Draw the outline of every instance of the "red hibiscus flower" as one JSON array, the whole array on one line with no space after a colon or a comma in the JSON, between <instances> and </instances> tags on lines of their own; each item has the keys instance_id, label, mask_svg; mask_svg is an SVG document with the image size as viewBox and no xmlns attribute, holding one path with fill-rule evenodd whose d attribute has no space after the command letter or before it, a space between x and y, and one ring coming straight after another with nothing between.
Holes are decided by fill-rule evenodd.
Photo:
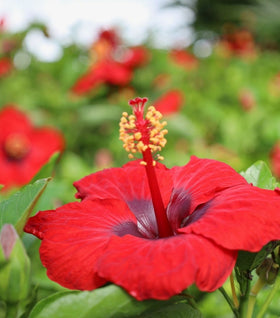
<instances>
[{"instance_id":1,"label":"red hibiscus flower","mask_svg":"<svg viewBox=\"0 0 280 318\"><path fill-rule=\"evenodd\" d=\"M175 90L175 89L167 92L163 95L157 100L154 103L155 108L164 115L169 115L178 112L182 106L184 101L184 97L181 91L179 90Z\"/></svg>"},{"instance_id":2,"label":"red hibiscus flower","mask_svg":"<svg viewBox=\"0 0 280 318\"><path fill-rule=\"evenodd\" d=\"M217 161L192 157L189 163L182 167L167 168L155 160L163 158L157 154L165 144L165 122L160 122L161 114L151 106L143 117L146 99L137 98L130 101L134 111L134 115L123 114L120 124L120 137L131 159L138 152L142 153L143 160L135 160L119 168L111 168L89 175L74 184L78 191L76 195L82 201L67 204L55 210L40 212L29 220L25 227L25 231L33 234L42 240L40 255L49 277L67 288L85 290L91 290L110 282L120 285L139 300L152 298L157 299L166 299L179 293L193 283L202 291L213 291L223 284L234 267L238 250L259 251L267 242L280 238L280 223L279 219L280 199L279 192L260 189L248 184L245 179L227 165Z\"/></svg>"},{"instance_id":3,"label":"red hibiscus flower","mask_svg":"<svg viewBox=\"0 0 280 318\"><path fill-rule=\"evenodd\" d=\"M48 160L55 151L62 151L64 144L64 140L60 133L53 129L47 127L37 128L33 127L26 115L24 114L13 106L7 106L0 111L0 184L4 184L4 189L7 189L13 186L21 186L29 182L32 178Z\"/></svg>"},{"instance_id":4,"label":"red hibiscus flower","mask_svg":"<svg viewBox=\"0 0 280 318\"><path fill-rule=\"evenodd\" d=\"M187 70L189 70L196 69L198 66L198 61L196 57L187 51L186 50L178 49L174 49L170 51L170 59L178 65L183 67Z\"/></svg>"},{"instance_id":5,"label":"red hibiscus flower","mask_svg":"<svg viewBox=\"0 0 280 318\"><path fill-rule=\"evenodd\" d=\"M113 60L102 60L92 67L90 71L81 77L75 84L72 89L73 92L77 94L84 94L88 92L102 84L106 84L116 86L125 86L131 81L132 75L132 71L120 63Z\"/></svg>"},{"instance_id":6,"label":"red hibiscus flower","mask_svg":"<svg viewBox=\"0 0 280 318\"><path fill-rule=\"evenodd\" d=\"M5 57L4 57L0 59L0 77L7 75L12 69L13 67L13 65L10 59Z\"/></svg>"},{"instance_id":7,"label":"red hibiscus flower","mask_svg":"<svg viewBox=\"0 0 280 318\"><path fill-rule=\"evenodd\" d=\"M90 51L91 57L93 64L86 73L78 79L72 88L72 92L79 95L85 94L97 88L101 85L115 86L122 87L129 84L133 75L132 71L136 68L141 66L148 62L149 56L148 52L145 47L140 46L127 48L128 49L123 50L120 45L120 41L115 30L112 29L108 30L104 30L100 32L98 40L94 43Z\"/></svg>"}]
</instances>

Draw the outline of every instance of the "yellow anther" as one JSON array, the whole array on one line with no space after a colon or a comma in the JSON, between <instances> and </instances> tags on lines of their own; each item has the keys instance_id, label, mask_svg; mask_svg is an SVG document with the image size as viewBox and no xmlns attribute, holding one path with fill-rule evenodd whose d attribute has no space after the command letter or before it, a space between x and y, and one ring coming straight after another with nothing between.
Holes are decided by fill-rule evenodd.
<instances>
[{"instance_id":1,"label":"yellow anther","mask_svg":"<svg viewBox=\"0 0 280 318\"><path fill-rule=\"evenodd\" d=\"M160 155L159 156L158 154L157 159L163 161L164 159L164 157Z\"/></svg>"},{"instance_id":2,"label":"yellow anther","mask_svg":"<svg viewBox=\"0 0 280 318\"><path fill-rule=\"evenodd\" d=\"M139 152L143 152L149 147L146 145L141 141L140 140L136 146L136 147Z\"/></svg>"},{"instance_id":3,"label":"yellow anther","mask_svg":"<svg viewBox=\"0 0 280 318\"><path fill-rule=\"evenodd\" d=\"M126 123L127 123L127 119L125 117L121 117L120 125Z\"/></svg>"},{"instance_id":4,"label":"yellow anther","mask_svg":"<svg viewBox=\"0 0 280 318\"><path fill-rule=\"evenodd\" d=\"M143 137L142 136L141 132L136 132L134 135L135 140L139 140Z\"/></svg>"},{"instance_id":5,"label":"yellow anther","mask_svg":"<svg viewBox=\"0 0 280 318\"><path fill-rule=\"evenodd\" d=\"M140 165L142 165L146 166L148 164L144 161L142 161L141 160Z\"/></svg>"},{"instance_id":6,"label":"yellow anther","mask_svg":"<svg viewBox=\"0 0 280 318\"><path fill-rule=\"evenodd\" d=\"M150 137L150 141L154 144L157 144L159 140L157 137L153 137L151 139Z\"/></svg>"},{"instance_id":7,"label":"yellow anther","mask_svg":"<svg viewBox=\"0 0 280 318\"><path fill-rule=\"evenodd\" d=\"M143 142L141 141L139 141L139 142L136 146L139 152L142 152L142 150L144 146Z\"/></svg>"},{"instance_id":8,"label":"yellow anther","mask_svg":"<svg viewBox=\"0 0 280 318\"><path fill-rule=\"evenodd\" d=\"M158 135L158 130L154 128L154 129L151 130L150 135L152 137L154 137L157 133Z\"/></svg>"},{"instance_id":9,"label":"yellow anther","mask_svg":"<svg viewBox=\"0 0 280 318\"><path fill-rule=\"evenodd\" d=\"M122 115L124 117L128 117L128 113L127 112L123 112Z\"/></svg>"},{"instance_id":10,"label":"yellow anther","mask_svg":"<svg viewBox=\"0 0 280 318\"><path fill-rule=\"evenodd\" d=\"M166 139L162 139L164 140L161 140L159 144L162 148L165 147L166 143L167 143Z\"/></svg>"},{"instance_id":11,"label":"yellow anther","mask_svg":"<svg viewBox=\"0 0 280 318\"><path fill-rule=\"evenodd\" d=\"M134 158L133 154L129 153L128 156L129 159L133 159Z\"/></svg>"},{"instance_id":12,"label":"yellow anther","mask_svg":"<svg viewBox=\"0 0 280 318\"><path fill-rule=\"evenodd\" d=\"M148 109L148 111L152 112L156 111L155 107L153 106L149 106Z\"/></svg>"}]
</instances>

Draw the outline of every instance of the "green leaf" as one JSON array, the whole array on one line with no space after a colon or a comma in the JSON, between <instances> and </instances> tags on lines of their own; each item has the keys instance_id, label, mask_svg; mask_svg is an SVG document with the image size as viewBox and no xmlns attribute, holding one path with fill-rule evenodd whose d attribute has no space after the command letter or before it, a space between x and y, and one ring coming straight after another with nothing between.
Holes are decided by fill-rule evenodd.
<instances>
[{"instance_id":1,"label":"green leaf","mask_svg":"<svg viewBox=\"0 0 280 318\"><path fill-rule=\"evenodd\" d=\"M39 302L33 309L29 317L30 318L47 318L51 317L68 318L105 318L119 318L136 317L141 314L152 308L158 308L169 305L172 300L168 301L158 301L154 300L138 301L129 295L122 289L115 285L111 285L89 292L85 291L81 292L77 291L71 291L55 293Z\"/></svg>"},{"instance_id":2,"label":"green leaf","mask_svg":"<svg viewBox=\"0 0 280 318\"><path fill-rule=\"evenodd\" d=\"M251 271L258 267L267 256L272 253L272 252L276 247L276 246L280 244L280 241L272 241L274 242L270 242L262 248L259 252L255 253L251 253L244 251L240 251L238 255L238 258L237 263L241 270L249 269Z\"/></svg>"},{"instance_id":3,"label":"green leaf","mask_svg":"<svg viewBox=\"0 0 280 318\"><path fill-rule=\"evenodd\" d=\"M264 161L257 161L244 172L239 173L246 179L248 183L252 183L253 185L261 188L266 189L274 190L278 185L270 170Z\"/></svg>"},{"instance_id":4,"label":"green leaf","mask_svg":"<svg viewBox=\"0 0 280 318\"><path fill-rule=\"evenodd\" d=\"M255 253L253 253L245 251L239 251L235 269L237 281L239 282L240 288L242 294L245 294L248 286L248 281L251 271L252 271L258 267L264 260L276 247L276 246L280 244L280 241L273 241L264 246L259 252Z\"/></svg>"},{"instance_id":5,"label":"green leaf","mask_svg":"<svg viewBox=\"0 0 280 318\"><path fill-rule=\"evenodd\" d=\"M50 177L51 176L53 176L55 166L60 156L60 152L55 152L50 158L48 161L33 178L31 182L29 183L33 183L37 180Z\"/></svg>"},{"instance_id":6,"label":"green leaf","mask_svg":"<svg viewBox=\"0 0 280 318\"><path fill-rule=\"evenodd\" d=\"M141 316L141 318L175 318L173 317L180 318L202 318L202 314L199 311L188 304L184 303L177 303L160 309Z\"/></svg>"},{"instance_id":7,"label":"green leaf","mask_svg":"<svg viewBox=\"0 0 280 318\"><path fill-rule=\"evenodd\" d=\"M36 181L35 183L26 186L20 191L11 196L10 198L0 203L0 230L4 224L8 223L14 225L20 236L23 232L23 228L35 205L44 191L47 185L51 178L47 178Z\"/></svg>"}]
</instances>

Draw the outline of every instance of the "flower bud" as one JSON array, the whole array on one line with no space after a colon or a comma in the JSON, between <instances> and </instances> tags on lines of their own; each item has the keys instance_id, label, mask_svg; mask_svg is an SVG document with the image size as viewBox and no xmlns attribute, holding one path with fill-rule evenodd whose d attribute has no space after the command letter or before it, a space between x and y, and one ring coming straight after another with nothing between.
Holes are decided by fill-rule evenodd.
<instances>
[{"instance_id":1,"label":"flower bud","mask_svg":"<svg viewBox=\"0 0 280 318\"><path fill-rule=\"evenodd\" d=\"M9 224L5 224L2 228L0 235L0 300L10 303L16 303L21 300L26 298L28 294L29 287L30 269L30 262L23 245L13 225Z\"/></svg>"},{"instance_id":2,"label":"flower bud","mask_svg":"<svg viewBox=\"0 0 280 318\"><path fill-rule=\"evenodd\" d=\"M271 260L273 259L267 258L260 264L256 270L256 272L260 279L264 281L266 284L270 285L274 284L275 281L278 274L279 269L279 265L273 262L275 261Z\"/></svg>"}]
</instances>

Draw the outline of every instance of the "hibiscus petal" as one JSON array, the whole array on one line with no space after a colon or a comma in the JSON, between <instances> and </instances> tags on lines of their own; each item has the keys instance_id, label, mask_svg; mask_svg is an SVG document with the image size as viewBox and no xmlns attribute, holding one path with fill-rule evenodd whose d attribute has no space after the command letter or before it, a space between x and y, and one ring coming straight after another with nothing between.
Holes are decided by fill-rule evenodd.
<instances>
[{"instance_id":1,"label":"hibiscus petal","mask_svg":"<svg viewBox=\"0 0 280 318\"><path fill-rule=\"evenodd\" d=\"M13 105L8 105L1 110L0 115L0 124L1 130L0 141L4 140L9 134L13 133L20 133L29 134L32 130L32 125L27 116Z\"/></svg>"},{"instance_id":2,"label":"hibiscus petal","mask_svg":"<svg viewBox=\"0 0 280 318\"><path fill-rule=\"evenodd\" d=\"M157 226L145 169L139 162L141 161L137 160L128 163L121 168L114 168L108 169L89 175L74 183L74 185L78 191L75 197L82 199L111 199L109 198L124 200L139 222L139 227L142 233L147 237L155 237L157 232ZM164 165L157 163L156 168L156 172L159 183L164 205L167 206L169 200L172 187L172 181L170 177L170 171Z\"/></svg>"},{"instance_id":3,"label":"hibiscus petal","mask_svg":"<svg viewBox=\"0 0 280 318\"><path fill-rule=\"evenodd\" d=\"M185 226L177 231L181 233L192 233L199 234L214 241L219 245L227 249L236 250L245 250L253 252L257 252L267 243L271 241L280 239L280 222L278 221L280 217L280 197L278 189L274 191L261 189L250 185L243 185L236 187L227 189L220 193L210 201L196 210L189 218L186 222Z\"/></svg>"},{"instance_id":4,"label":"hibiscus petal","mask_svg":"<svg viewBox=\"0 0 280 318\"><path fill-rule=\"evenodd\" d=\"M40 255L42 263L47 269L47 273L50 279L55 281L63 286L71 289L90 290L99 287L106 283L105 279L99 277L94 268L95 263L103 252L110 238L115 235L122 236L129 233L140 236L136 226L136 219L123 202L115 200L97 200L93 201L87 201L70 203L55 210L40 212L33 217L31 217L25 227L25 231L34 235L41 239Z\"/></svg>"},{"instance_id":5,"label":"hibiscus petal","mask_svg":"<svg viewBox=\"0 0 280 318\"><path fill-rule=\"evenodd\" d=\"M201 290L208 291L212 291L218 288L224 283L234 266L237 255L237 251L228 251L218 246L214 243L200 236L190 234L188 235L179 235L167 238L155 240L150 240L139 238L129 235L122 237L112 237L104 254L101 255L96 265L96 271L103 277L109 281L121 286L125 289L133 296L139 300L150 299L167 299L177 294L195 282Z\"/></svg>"},{"instance_id":6,"label":"hibiscus petal","mask_svg":"<svg viewBox=\"0 0 280 318\"><path fill-rule=\"evenodd\" d=\"M171 195L170 202L167 209L167 216L174 230L180 227L182 221L187 215L192 213L197 206L210 200L219 192L225 189L242 184L248 184L246 180L233 169L225 163L209 159L200 159L194 156L192 156L188 164L182 167L175 167L170 170L173 180L174 188Z\"/></svg>"}]
</instances>

